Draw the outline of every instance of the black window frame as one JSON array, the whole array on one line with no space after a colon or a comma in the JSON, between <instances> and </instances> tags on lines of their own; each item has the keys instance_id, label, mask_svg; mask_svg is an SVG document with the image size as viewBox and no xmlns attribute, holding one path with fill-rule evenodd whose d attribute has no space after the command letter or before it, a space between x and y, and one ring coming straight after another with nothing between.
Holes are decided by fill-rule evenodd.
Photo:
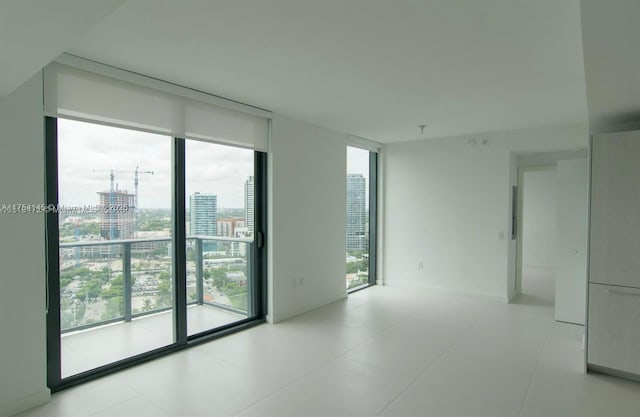
<instances>
[{"instance_id":1,"label":"black window frame","mask_svg":"<svg viewBox=\"0 0 640 417\"><path fill-rule=\"evenodd\" d=\"M226 336L266 322L267 304L266 284L267 264L266 231L267 225L267 153L254 150L255 222L255 231L252 251L254 255L250 267L254 274L254 284L250 290L249 309L253 314L248 318L192 335L188 335L186 314L187 308L186 285L186 241L185 148L185 138L172 137L172 223L174 232L171 241L173 249L174 319L174 342L170 345L158 348L63 378L61 374L61 345L59 243L59 214L49 210L45 215L46 277L47 384L52 393L108 375L163 356ZM58 117L45 116L45 204L57 206L59 202L58 185Z\"/></svg>"}]
</instances>

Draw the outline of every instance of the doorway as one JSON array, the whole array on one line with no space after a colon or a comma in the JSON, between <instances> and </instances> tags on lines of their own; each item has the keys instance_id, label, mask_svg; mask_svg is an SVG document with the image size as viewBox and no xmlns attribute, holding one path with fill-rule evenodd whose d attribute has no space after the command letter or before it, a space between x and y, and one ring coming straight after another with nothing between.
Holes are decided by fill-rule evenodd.
<instances>
[{"instance_id":1,"label":"doorway","mask_svg":"<svg viewBox=\"0 0 640 417\"><path fill-rule=\"evenodd\" d=\"M536 167L521 167L518 172L520 219L517 249L517 285L520 295L520 302L528 304L553 306L555 301L556 255L555 251L557 235L557 172L556 166L540 166Z\"/></svg>"},{"instance_id":2,"label":"doorway","mask_svg":"<svg viewBox=\"0 0 640 417\"><path fill-rule=\"evenodd\" d=\"M578 324L585 324L587 270L588 196L588 162L586 150L534 154L523 154L515 158L513 182L517 197L512 210L517 215L513 220L515 243L512 247L511 258L513 263L510 299L515 303L550 307L556 321Z\"/></svg>"}]
</instances>

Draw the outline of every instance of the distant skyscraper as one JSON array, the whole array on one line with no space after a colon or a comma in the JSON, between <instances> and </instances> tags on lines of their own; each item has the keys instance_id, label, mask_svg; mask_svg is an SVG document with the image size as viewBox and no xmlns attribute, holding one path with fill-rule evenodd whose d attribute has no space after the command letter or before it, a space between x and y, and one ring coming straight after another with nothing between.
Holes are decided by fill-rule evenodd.
<instances>
[{"instance_id":1,"label":"distant skyscraper","mask_svg":"<svg viewBox=\"0 0 640 417\"><path fill-rule=\"evenodd\" d=\"M229 220L220 220L218 221L217 222L217 230L218 236L228 237L232 237L234 228L233 221Z\"/></svg>"},{"instance_id":2,"label":"distant skyscraper","mask_svg":"<svg viewBox=\"0 0 640 417\"><path fill-rule=\"evenodd\" d=\"M245 212L245 223L247 228L253 233L255 224L255 214L254 210L255 204L255 190L254 177L250 175L245 182L244 194Z\"/></svg>"},{"instance_id":3,"label":"distant skyscraper","mask_svg":"<svg viewBox=\"0 0 640 417\"><path fill-rule=\"evenodd\" d=\"M111 240L118 239L128 239L134 237L135 229L135 211L134 207L135 203L135 195L129 193L125 190L116 190L110 191L98 192L101 210L100 215L100 233L102 238Z\"/></svg>"},{"instance_id":4,"label":"distant skyscraper","mask_svg":"<svg viewBox=\"0 0 640 417\"><path fill-rule=\"evenodd\" d=\"M346 231L347 245L347 250L364 251L368 251L368 243L366 233L366 226L367 222L366 215L366 180L362 174L347 174L347 227Z\"/></svg>"},{"instance_id":5,"label":"distant skyscraper","mask_svg":"<svg viewBox=\"0 0 640 417\"><path fill-rule=\"evenodd\" d=\"M203 194L196 192L190 196L189 200L190 214L190 235L213 236L217 236L217 195L211 194ZM216 244L213 242L204 242L204 250L212 251L216 249Z\"/></svg>"}]
</instances>

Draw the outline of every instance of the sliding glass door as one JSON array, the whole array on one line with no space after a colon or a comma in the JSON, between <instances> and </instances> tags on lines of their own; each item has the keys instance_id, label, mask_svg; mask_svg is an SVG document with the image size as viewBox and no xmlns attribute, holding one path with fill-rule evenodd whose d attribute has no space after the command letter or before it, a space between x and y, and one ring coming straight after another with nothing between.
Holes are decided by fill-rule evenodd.
<instances>
[{"instance_id":1,"label":"sliding glass door","mask_svg":"<svg viewBox=\"0 0 640 417\"><path fill-rule=\"evenodd\" d=\"M59 246L59 282L61 374L64 378L174 343L173 327L172 276L174 265L169 249L172 235L171 218L171 137L63 119L59 119L57 127L57 177L59 197L57 209L57 239Z\"/></svg>"},{"instance_id":2,"label":"sliding glass door","mask_svg":"<svg viewBox=\"0 0 640 417\"><path fill-rule=\"evenodd\" d=\"M42 208L47 217L48 259L48 385L54 390L185 347L200 340L255 323L263 318L264 234L266 154L249 149L61 118L47 118L47 205Z\"/></svg>"},{"instance_id":3,"label":"sliding glass door","mask_svg":"<svg viewBox=\"0 0 640 417\"><path fill-rule=\"evenodd\" d=\"M254 154L252 150L196 141L185 141L186 236L187 268L186 280L187 284L186 301L188 306L187 327L189 336L245 319L251 315L251 279L255 223Z\"/></svg>"}]
</instances>

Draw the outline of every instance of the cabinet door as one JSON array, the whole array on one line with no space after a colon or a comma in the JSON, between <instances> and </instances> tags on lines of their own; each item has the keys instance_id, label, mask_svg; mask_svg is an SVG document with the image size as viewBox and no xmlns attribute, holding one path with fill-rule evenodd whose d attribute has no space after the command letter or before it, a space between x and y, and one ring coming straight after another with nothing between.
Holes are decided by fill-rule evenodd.
<instances>
[{"instance_id":1,"label":"cabinet door","mask_svg":"<svg viewBox=\"0 0 640 417\"><path fill-rule=\"evenodd\" d=\"M594 136L592 151L591 227L589 281L595 283L610 284L636 287L640 287L640 132L628 132L623 133Z\"/></svg>"},{"instance_id":2,"label":"cabinet door","mask_svg":"<svg viewBox=\"0 0 640 417\"><path fill-rule=\"evenodd\" d=\"M640 289L594 284L589 284L588 355L587 362L591 364L640 375Z\"/></svg>"}]
</instances>

